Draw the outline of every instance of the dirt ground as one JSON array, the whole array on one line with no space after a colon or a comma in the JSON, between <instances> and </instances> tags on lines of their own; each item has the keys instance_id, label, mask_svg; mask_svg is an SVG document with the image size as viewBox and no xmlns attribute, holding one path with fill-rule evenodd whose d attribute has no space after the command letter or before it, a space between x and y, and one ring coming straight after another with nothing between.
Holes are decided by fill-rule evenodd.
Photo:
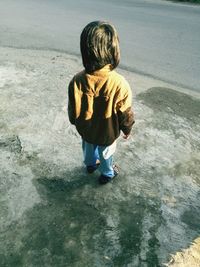
<instances>
[{"instance_id":1,"label":"dirt ground","mask_svg":"<svg viewBox=\"0 0 200 267\"><path fill-rule=\"evenodd\" d=\"M0 222L0 266L36 266L62 266L129 266L144 267L165 266L190 267L200 266L200 189L200 97L198 93L175 87L160 81L119 69L129 82L133 90L133 99L136 122L131 137L127 142L119 137L115 159L120 166L120 176L104 187L97 184L98 172L89 176L85 172L82 161L81 140L73 126L69 123L66 110L67 96L67 85L75 73L82 69L80 58L59 52L20 49L0 48Z\"/></svg>"}]
</instances>

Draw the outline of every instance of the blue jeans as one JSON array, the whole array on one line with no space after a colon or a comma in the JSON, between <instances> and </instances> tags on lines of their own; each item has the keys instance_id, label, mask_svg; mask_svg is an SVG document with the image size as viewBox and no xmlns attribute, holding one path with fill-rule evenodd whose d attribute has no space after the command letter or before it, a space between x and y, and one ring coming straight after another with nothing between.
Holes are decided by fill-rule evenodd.
<instances>
[{"instance_id":1,"label":"blue jeans","mask_svg":"<svg viewBox=\"0 0 200 267\"><path fill-rule=\"evenodd\" d=\"M83 140L82 141L82 145L84 160L85 165L88 166L96 166L96 163L98 159L100 162L99 170L102 175L113 178L112 177L114 176L113 163L113 155L115 151L116 147L116 142L109 146L100 146L92 144L89 143Z\"/></svg>"}]
</instances>

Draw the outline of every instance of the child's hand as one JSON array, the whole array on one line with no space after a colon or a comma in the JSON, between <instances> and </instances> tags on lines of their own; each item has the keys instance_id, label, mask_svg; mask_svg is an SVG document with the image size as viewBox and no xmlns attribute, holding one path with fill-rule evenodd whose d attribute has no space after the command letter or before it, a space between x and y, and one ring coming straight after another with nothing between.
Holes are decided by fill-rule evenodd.
<instances>
[{"instance_id":1,"label":"child's hand","mask_svg":"<svg viewBox=\"0 0 200 267\"><path fill-rule=\"evenodd\" d=\"M126 134L123 134L123 138L127 140L128 138L129 140L130 134L124 135Z\"/></svg>"}]
</instances>

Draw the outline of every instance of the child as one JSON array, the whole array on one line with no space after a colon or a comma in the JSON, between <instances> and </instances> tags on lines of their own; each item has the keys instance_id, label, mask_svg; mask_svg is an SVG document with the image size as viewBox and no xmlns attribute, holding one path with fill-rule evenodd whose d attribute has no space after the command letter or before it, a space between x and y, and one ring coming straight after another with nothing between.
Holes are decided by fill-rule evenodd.
<instances>
[{"instance_id":1,"label":"child","mask_svg":"<svg viewBox=\"0 0 200 267\"><path fill-rule=\"evenodd\" d=\"M120 129L124 134L126 140L130 134L134 119L133 113L131 109L132 93L129 85L125 78L113 70L119 65L120 56L119 41L117 33L114 27L109 23L101 21L95 21L88 24L82 31L80 39L80 45L83 65L85 69L74 76L69 85L68 92L68 113L70 122L75 125L78 132L82 138L82 146L84 158L84 162L88 173L92 173L98 168L101 174L99 180L99 184L105 184L113 179L118 173L117 165L113 165L113 155L115 151L116 144L115 140L120 136Z\"/></svg>"}]
</instances>

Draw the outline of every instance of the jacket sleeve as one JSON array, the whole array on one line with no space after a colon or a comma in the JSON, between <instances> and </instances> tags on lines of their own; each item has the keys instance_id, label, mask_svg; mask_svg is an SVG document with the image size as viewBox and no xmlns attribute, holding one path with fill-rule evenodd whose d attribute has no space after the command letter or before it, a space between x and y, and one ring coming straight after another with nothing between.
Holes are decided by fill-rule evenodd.
<instances>
[{"instance_id":1,"label":"jacket sleeve","mask_svg":"<svg viewBox=\"0 0 200 267\"><path fill-rule=\"evenodd\" d=\"M134 115L132 108L132 92L130 87L128 83L126 81L123 88L121 88L119 96L119 100L117 104L117 110L119 125L120 130L126 135L128 135L131 131L132 127L135 122Z\"/></svg>"},{"instance_id":2,"label":"jacket sleeve","mask_svg":"<svg viewBox=\"0 0 200 267\"><path fill-rule=\"evenodd\" d=\"M68 114L69 120L71 124L75 124L75 105L74 90L73 80L71 80L68 87Z\"/></svg>"}]
</instances>

